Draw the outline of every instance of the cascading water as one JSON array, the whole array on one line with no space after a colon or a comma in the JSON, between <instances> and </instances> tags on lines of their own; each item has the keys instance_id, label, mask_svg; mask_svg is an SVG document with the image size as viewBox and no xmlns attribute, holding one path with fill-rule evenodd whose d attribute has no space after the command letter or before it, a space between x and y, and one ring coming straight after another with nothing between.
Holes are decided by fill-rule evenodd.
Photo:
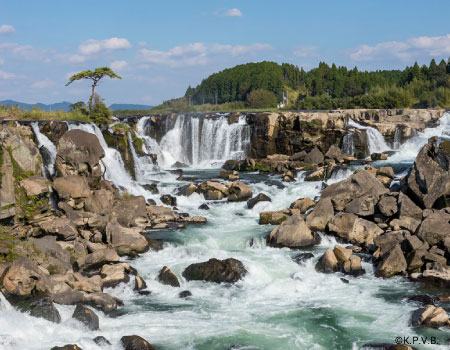
<instances>
[{"instance_id":1,"label":"cascading water","mask_svg":"<svg viewBox=\"0 0 450 350\"><path fill-rule=\"evenodd\" d=\"M354 156L355 154L354 134L353 132L349 132L345 135L344 136L342 142L342 148L341 146L342 153L347 154Z\"/></svg>"},{"instance_id":2,"label":"cascading water","mask_svg":"<svg viewBox=\"0 0 450 350\"><path fill-rule=\"evenodd\" d=\"M92 134L96 135L105 153L105 156L102 160L105 169L105 178L110 181L122 190L125 190L129 193L135 195L142 195L147 199L153 197L151 193L135 182L127 172L124 165L120 152L113 148L109 148L100 129L94 124L87 124L69 123L69 130L75 129L79 129Z\"/></svg>"},{"instance_id":3,"label":"cascading water","mask_svg":"<svg viewBox=\"0 0 450 350\"><path fill-rule=\"evenodd\" d=\"M409 139L398 148L398 152L388 158L389 162L395 161L396 162L409 163L413 162L419 151L428 141L428 139L435 136L440 137L446 138L450 138L450 112L446 112L439 120L439 126L432 128L425 128L423 132L418 132L417 135Z\"/></svg>"},{"instance_id":4,"label":"cascading water","mask_svg":"<svg viewBox=\"0 0 450 350\"><path fill-rule=\"evenodd\" d=\"M401 144L401 130L398 126L395 131L394 138L393 149L397 150L398 149L400 148Z\"/></svg>"},{"instance_id":5,"label":"cascading water","mask_svg":"<svg viewBox=\"0 0 450 350\"><path fill-rule=\"evenodd\" d=\"M158 156L158 163L165 168L169 167L178 161L196 167L210 167L218 163L222 163L226 160L231 159L243 159L247 154L250 142L250 129L245 120L245 116L240 116L238 122L229 124L227 116L222 116L211 118L204 118L180 115L177 119L173 128L164 135L159 144L156 141L146 134L145 126L149 118L147 117L142 118L138 121L137 128L138 136L143 139L147 153L156 153Z\"/></svg>"},{"instance_id":6,"label":"cascading water","mask_svg":"<svg viewBox=\"0 0 450 350\"><path fill-rule=\"evenodd\" d=\"M356 122L351 119L350 118L347 124L347 127L352 127L358 129L365 130L366 132L369 149L369 153L381 153L390 150L390 148L385 141L383 136L377 129L372 127L364 126Z\"/></svg>"},{"instance_id":7,"label":"cascading water","mask_svg":"<svg viewBox=\"0 0 450 350\"><path fill-rule=\"evenodd\" d=\"M39 123L35 122L31 124L31 126L36 138L37 143L43 157L44 162L43 166L50 176L55 174L54 166L56 158L57 150L55 146L48 138L48 137L41 133L39 127ZM43 171L43 175L47 175L45 171Z\"/></svg>"}]
</instances>

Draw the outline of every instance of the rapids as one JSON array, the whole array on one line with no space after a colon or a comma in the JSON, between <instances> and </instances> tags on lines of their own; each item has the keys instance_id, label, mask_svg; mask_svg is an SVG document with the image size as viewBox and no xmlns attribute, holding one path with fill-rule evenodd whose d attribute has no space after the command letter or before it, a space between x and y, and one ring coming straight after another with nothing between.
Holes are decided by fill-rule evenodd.
<instances>
[{"instance_id":1,"label":"rapids","mask_svg":"<svg viewBox=\"0 0 450 350\"><path fill-rule=\"evenodd\" d=\"M100 320L100 331L90 331L71 318L74 306L57 306L62 316L62 324L56 324L15 311L0 294L0 349L46 350L56 345L76 344L85 350L120 350L120 336L135 334L142 336L160 349L218 350L329 349L343 350L356 349L368 342L393 342L397 336L436 336L438 340L446 340L450 335L446 330L414 329L409 325L411 312L419 306L406 300L408 296L424 293L419 286L400 277L385 280L374 277L372 265L363 261L367 273L360 277L345 277L350 283L344 284L339 273L328 275L315 272L314 266L321 254L336 243L334 239L323 235L322 243L318 246L300 251L310 251L316 256L300 266L292 259L299 251L267 247L264 237L274 226L258 226L258 216L261 211L283 209L300 197L314 198L320 195L323 182L304 182L304 173L299 173L295 182L282 184L280 176L247 173L241 175L241 180L250 184L254 194L264 193L272 197L272 202L261 202L249 211L245 202L229 203L225 201L207 202L211 209L207 211L197 208L206 200L199 194L177 198L179 211L207 217L208 223L202 226L190 226L181 230L149 231L149 237L165 239L166 247L159 252L151 251L130 262L146 281L151 294L147 296L134 294L132 282L108 291L124 300L126 305L109 318L97 310ZM175 175L143 162L135 167L141 172L136 182L125 171L119 152L108 148L99 129L92 125L74 124L70 128L79 128L97 135L105 151L106 177L120 188L131 193L153 198L141 185L158 180L161 194L174 192L183 182L176 181ZM249 272L243 280L232 286L184 280L180 273L189 264L206 260L213 257L221 259L231 257L241 260ZM202 155L202 143L192 148L194 157L181 158L181 145L174 145L171 153L171 143L163 141L159 144L148 136L144 141L148 151L156 151L166 159L161 168L169 167L175 159L180 161L188 159L194 166L185 171L186 175L197 176L201 179L218 177L219 169L204 169L206 163L222 159L216 154L206 157ZM445 114L439 127L427 130L400 146L399 151L382 164L401 161L411 165L421 146L430 135L445 136L450 130L450 114ZM155 279L162 266L168 266L180 279L181 289L159 284ZM342 169L333 174L328 183L337 182L351 175L353 169ZM99 347L91 339L101 334L113 343L110 347ZM223 153L227 157L243 146L234 145L226 146ZM414 345L419 349L449 349L444 345ZM178 292L190 289L192 297L179 299ZM143 117L137 125L142 137L145 121ZM179 130L170 135L171 140L179 140ZM370 151L383 150L384 145L380 142Z\"/></svg>"}]
</instances>

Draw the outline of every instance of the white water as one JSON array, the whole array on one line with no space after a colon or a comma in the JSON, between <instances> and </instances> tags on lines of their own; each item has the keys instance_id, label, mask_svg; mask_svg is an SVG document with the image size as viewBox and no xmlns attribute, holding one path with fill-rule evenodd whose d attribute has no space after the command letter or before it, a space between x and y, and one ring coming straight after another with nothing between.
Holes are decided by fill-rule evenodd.
<instances>
[{"instance_id":1,"label":"white water","mask_svg":"<svg viewBox=\"0 0 450 350\"><path fill-rule=\"evenodd\" d=\"M138 136L143 139L145 144L147 153L154 153L158 155L158 164L164 168L168 168L178 161L192 166L198 168L207 168L220 166L225 160L232 159L241 159L245 158L250 142L250 130L245 120L245 116L240 116L238 122L229 124L226 116L222 116L211 118L203 118L180 115L177 119L173 128L167 131L159 143L146 134L145 126L149 117L142 118L138 121L137 128Z\"/></svg>"},{"instance_id":2,"label":"white water","mask_svg":"<svg viewBox=\"0 0 450 350\"><path fill-rule=\"evenodd\" d=\"M376 153L381 153L385 151L392 150L385 141L383 136L377 129L372 127L364 126L356 122L351 119L349 119L347 126L367 131L366 132L369 149L369 154Z\"/></svg>"},{"instance_id":3,"label":"white water","mask_svg":"<svg viewBox=\"0 0 450 350\"><path fill-rule=\"evenodd\" d=\"M50 175L54 175L55 171L54 166L56 158L57 151L55 146L48 138L48 137L40 132L38 123L34 121L31 125L37 141L38 147L40 150L43 146L46 149L50 159L49 159L48 163L43 165L47 170ZM45 172L43 172L43 175L45 175Z\"/></svg>"},{"instance_id":4,"label":"white water","mask_svg":"<svg viewBox=\"0 0 450 350\"><path fill-rule=\"evenodd\" d=\"M409 139L397 149L399 151L387 159L391 162L412 163L420 150L428 141L428 139L435 136L439 137L450 138L450 113L446 111L439 121L439 126L432 128L427 128L422 132L418 132L417 135Z\"/></svg>"},{"instance_id":5,"label":"white water","mask_svg":"<svg viewBox=\"0 0 450 350\"><path fill-rule=\"evenodd\" d=\"M200 194L177 198L180 211L208 217L208 224L201 226L191 226L183 230L156 232L150 237L167 239L166 248L158 252L150 251L131 263L145 279L152 294L148 296L139 296L132 291L132 283L121 285L114 289L107 290L125 301L124 314L114 319L96 311L100 318L100 331L90 331L71 318L74 306L57 306L62 316L62 323L58 325L17 312L0 295L0 349L11 350L21 349L46 350L54 346L74 343L85 349L121 350L119 339L124 335L138 334L163 350L220 350L237 349L256 350L291 349L340 350L357 349L366 342L394 342L396 336L414 336L421 332L409 326L411 312L419 306L405 300L407 296L419 293L415 285L400 277L386 280L374 277L372 265L362 262L367 274L358 278L345 276L351 283L343 284L339 273L327 275L316 272L314 266L321 254L336 244L333 238L325 237L319 246L303 251L312 251L316 257L302 265L296 264L291 258L297 251L267 247L263 238L273 226L259 226L257 222L260 211L283 209L300 197L315 197L320 194L322 182L303 182L304 174L299 173L296 182L286 183L282 190L270 182L280 180L279 176L242 175L251 186L254 194L264 193L272 197L272 202L261 202L249 211L245 203L210 202L211 211L198 210L199 205L206 201ZM192 263L206 260L213 257L221 259L231 257L241 260L248 270L247 276L235 285L230 286L199 282L188 282L182 276L182 270ZM106 176L117 185L122 186L130 193L140 188L125 173L121 158L105 145L102 133L93 126L83 125L83 130L96 134L105 150ZM168 266L180 279L181 289L160 284L155 279L162 266ZM161 178L159 188L168 193L175 188L173 177L165 173ZM328 183L342 180L353 172L349 169L340 169L334 173ZM101 334L111 341L112 346L100 348L90 339ZM181 290L190 290L194 295L186 299L177 298ZM447 349L444 345L415 346L419 349ZM433 333L443 340L448 338L449 333L446 329ZM113 169L116 174L109 174L108 168ZM445 129L449 126L441 122L441 127ZM432 133L446 133L435 129ZM253 238L253 247L248 243Z\"/></svg>"}]
</instances>

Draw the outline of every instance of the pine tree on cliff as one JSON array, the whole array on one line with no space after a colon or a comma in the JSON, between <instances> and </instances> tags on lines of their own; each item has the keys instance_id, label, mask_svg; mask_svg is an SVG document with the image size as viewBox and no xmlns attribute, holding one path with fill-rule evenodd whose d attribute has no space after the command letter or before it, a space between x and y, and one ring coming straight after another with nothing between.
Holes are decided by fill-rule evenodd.
<instances>
[{"instance_id":1,"label":"pine tree on cliff","mask_svg":"<svg viewBox=\"0 0 450 350\"><path fill-rule=\"evenodd\" d=\"M93 81L91 88L92 88L91 94L89 100L89 114L92 118L93 108L93 101L95 93L95 89L100 80L104 77L107 76L112 79L114 78L123 79L108 67L101 67L94 70L95 71L88 70L77 73L71 76L66 86L70 85L72 82L77 81L83 79L89 79Z\"/></svg>"}]
</instances>

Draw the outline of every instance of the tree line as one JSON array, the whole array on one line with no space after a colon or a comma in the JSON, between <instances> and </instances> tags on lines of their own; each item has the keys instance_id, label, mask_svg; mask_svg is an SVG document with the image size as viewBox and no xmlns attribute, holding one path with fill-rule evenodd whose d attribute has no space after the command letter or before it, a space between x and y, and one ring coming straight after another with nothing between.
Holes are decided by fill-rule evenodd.
<instances>
[{"instance_id":1,"label":"tree line","mask_svg":"<svg viewBox=\"0 0 450 350\"><path fill-rule=\"evenodd\" d=\"M288 90L291 102L286 108L295 109L377 108L404 108L408 107L421 108L437 107L450 108L450 61L441 60L438 65L433 58L429 65L418 66L417 61L413 66L400 70L359 71L356 67L352 69L343 66L329 65L324 62L319 63L318 67L307 71L294 65L285 63L279 64L272 62L246 63L211 75L205 79L195 88L189 87L184 96L194 105L209 104L220 104L239 101L246 102L250 107L255 98L255 90L258 90L258 107L261 107L261 97L266 98L264 107L275 107L276 103L282 101L283 91Z\"/></svg>"}]
</instances>

